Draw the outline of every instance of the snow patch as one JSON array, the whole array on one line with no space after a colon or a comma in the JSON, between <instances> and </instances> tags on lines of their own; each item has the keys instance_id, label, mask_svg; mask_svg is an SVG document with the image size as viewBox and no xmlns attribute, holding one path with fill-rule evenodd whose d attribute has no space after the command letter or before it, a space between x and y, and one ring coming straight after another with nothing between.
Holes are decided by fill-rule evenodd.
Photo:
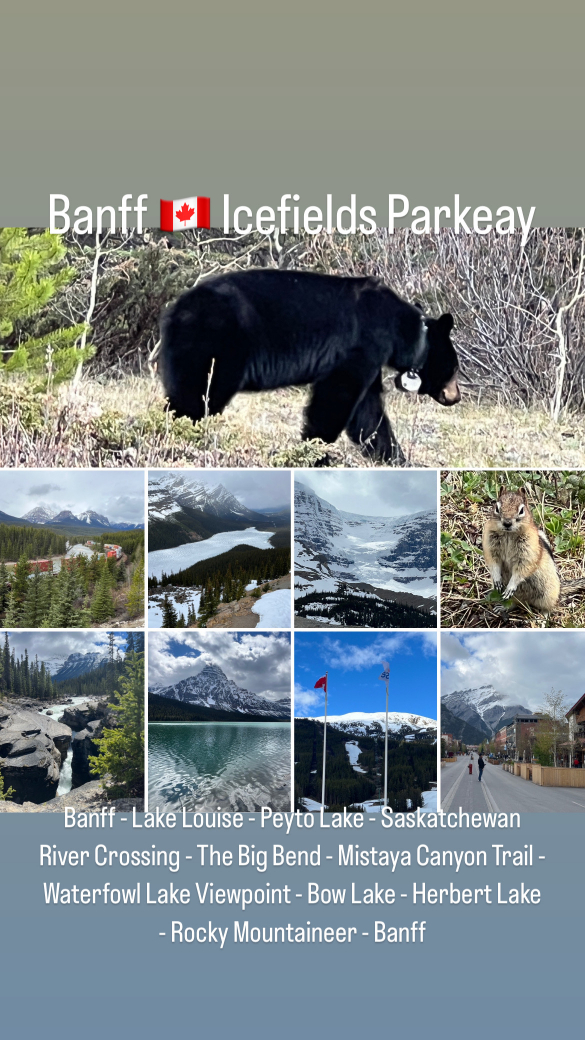
<instances>
[{"instance_id":1,"label":"snow patch","mask_svg":"<svg viewBox=\"0 0 585 1040\"><path fill-rule=\"evenodd\" d=\"M264 594L252 607L252 611L260 616L260 620L256 626L257 629L270 628L291 628L291 595L288 589L274 591Z\"/></svg>"}]
</instances>

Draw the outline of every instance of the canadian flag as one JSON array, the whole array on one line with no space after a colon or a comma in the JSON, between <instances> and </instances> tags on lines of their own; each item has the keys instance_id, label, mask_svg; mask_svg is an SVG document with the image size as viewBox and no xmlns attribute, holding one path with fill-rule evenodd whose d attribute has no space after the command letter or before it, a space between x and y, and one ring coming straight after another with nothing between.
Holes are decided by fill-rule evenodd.
<instances>
[{"instance_id":1,"label":"canadian flag","mask_svg":"<svg viewBox=\"0 0 585 1040\"><path fill-rule=\"evenodd\" d=\"M318 680L315 684L315 689L320 688L324 688L326 694L327 692L327 675L325 675L318 679Z\"/></svg>"},{"instance_id":2,"label":"canadian flag","mask_svg":"<svg viewBox=\"0 0 585 1040\"><path fill-rule=\"evenodd\" d=\"M166 231L174 231L192 228L210 228L210 197L188 197L175 200L160 200L160 229Z\"/></svg>"}]
</instances>

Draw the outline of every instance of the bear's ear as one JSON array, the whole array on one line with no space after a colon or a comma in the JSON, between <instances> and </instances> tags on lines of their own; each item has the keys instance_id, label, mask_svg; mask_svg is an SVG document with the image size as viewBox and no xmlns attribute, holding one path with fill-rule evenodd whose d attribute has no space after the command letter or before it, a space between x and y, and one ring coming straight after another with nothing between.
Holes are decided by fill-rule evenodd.
<instances>
[{"instance_id":1,"label":"bear's ear","mask_svg":"<svg viewBox=\"0 0 585 1040\"><path fill-rule=\"evenodd\" d=\"M437 325L447 334L453 329L454 325L454 321L453 316L449 313L443 313L437 321Z\"/></svg>"},{"instance_id":2,"label":"bear's ear","mask_svg":"<svg viewBox=\"0 0 585 1040\"><path fill-rule=\"evenodd\" d=\"M424 312L424 308L420 300L415 300L413 304L419 311Z\"/></svg>"}]
</instances>

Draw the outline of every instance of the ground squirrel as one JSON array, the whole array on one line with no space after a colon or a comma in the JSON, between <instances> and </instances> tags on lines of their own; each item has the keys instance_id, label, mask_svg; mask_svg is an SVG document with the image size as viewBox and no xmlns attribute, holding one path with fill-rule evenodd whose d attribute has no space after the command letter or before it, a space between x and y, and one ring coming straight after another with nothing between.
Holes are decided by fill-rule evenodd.
<instances>
[{"instance_id":1,"label":"ground squirrel","mask_svg":"<svg viewBox=\"0 0 585 1040\"><path fill-rule=\"evenodd\" d=\"M525 492L502 491L493 506L492 513L483 528L483 546L485 561L496 589L502 590L505 600L511 597L542 612L549 613L557 606L561 593L561 582L553 559L551 547L545 534L537 527L527 502ZM585 578L563 585L563 589L575 591L580 587L585 591Z\"/></svg>"}]
</instances>

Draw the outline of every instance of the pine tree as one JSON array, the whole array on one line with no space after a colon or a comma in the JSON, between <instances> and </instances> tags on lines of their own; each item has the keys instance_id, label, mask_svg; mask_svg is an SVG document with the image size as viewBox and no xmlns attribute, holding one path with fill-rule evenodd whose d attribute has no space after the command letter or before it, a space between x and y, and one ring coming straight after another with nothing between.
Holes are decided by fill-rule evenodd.
<instances>
[{"instance_id":1,"label":"pine tree","mask_svg":"<svg viewBox=\"0 0 585 1040\"><path fill-rule=\"evenodd\" d=\"M131 583L127 601L127 612L130 617L134 617L142 614L144 610L144 563L141 559L135 568Z\"/></svg>"},{"instance_id":2,"label":"pine tree","mask_svg":"<svg viewBox=\"0 0 585 1040\"><path fill-rule=\"evenodd\" d=\"M119 690L115 692L119 702L112 707L118 714L119 728L104 730L102 737L94 741L99 747L99 755L90 757L91 771L96 776L108 776L107 793L113 797L119 797L142 794L144 779L144 659L142 654L133 653L125 662L124 673L119 682Z\"/></svg>"},{"instance_id":3,"label":"pine tree","mask_svg":"<svg viewBox=\"0 0 585 1040\"><path fill-rule=\"evenodd\" d=\"M18 601L14 590L12 590L9 595L8 605L3 624L5 628L15 628L22 627L22 608Z\"/></svg>"},{"instance_id":4,"label":"pine tree","mask_svg":"<svg viewBox=\"0 0 585 1040\"><path fill-rule=\"evenodd\" d=\"M93 354L93 348L86 346L80 349L76 344L87 327L82 324L61 328L37 338L22 338L22 323L41 311L52 297L67 286L74 276L74 269L64 264L66 250L60 237L47 232L32 233L26 228L8 228L0 229L0 340L8 341L3 346L8 360L4 361L0 353L0 368L8 372L25 372L36 377L49 368L53 384L70 377L80 364Z\"/></svg>"},{"instance_id":5,"label":"pine tree","mask_svg":"<svg viewBox=\"0 0 585 1040\"><path fill-rule=\"evenodd\" d=\"M168 594L165 594L163 605L163 612L162 627L167 628L173 628L177 627L178 621L177 613L172 603L169 599Z\"/></svg>"},{"instance_id":6,"label":"pine tree","mask_svg":"<svg viewBox=\"0 0 585 1040\"><path fill-rule=\"evenodd\" d=\"M93 620L97 622L105 621L115 614L115 609L111 591L111 581L109 573L105 568L96 586L94 594L91 603L91 612Z\"/></svg>"},{"instance_id":7,"label":"pine tree","mask_svg":"<svg viewBox=\"0 0 585 1040\"><path fill-rule=\"evenodd\" d=\"M0 613L4 613L7 606L9 593L8 587L9 581L9 577L5 562L2 560L0 564Z\"/></svg>"}]
</instances>

